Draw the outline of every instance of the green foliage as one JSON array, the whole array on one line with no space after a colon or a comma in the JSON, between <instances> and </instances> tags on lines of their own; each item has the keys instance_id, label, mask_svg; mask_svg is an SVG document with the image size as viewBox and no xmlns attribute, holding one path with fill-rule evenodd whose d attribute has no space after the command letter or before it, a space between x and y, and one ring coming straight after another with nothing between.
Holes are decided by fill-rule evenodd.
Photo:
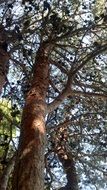
<instances>
[{"instance_id":1,"label":"green foliage","mask_svg":"<svg viewBox=\"0 0 107 190\"><path fill-rule=\"evenodd\" d=\"M16 150L18 141L17 140L17 127L19 126L20 122L20 113L15 104L12 105L11 101L8 100L4 98L0 100L0 167L2 171L4 167L5 168L11 158Z\"/></svg>"},{"instance_id":2,"label":"green foliage","mask_svg":"<svg viewBox=\"0 0 107 190\"><path fill-rule=\"evenodd\" d=\"M96 15L100 15L105 12L105 7L106 1L104 0L96 0L94 6L94 10L93 10Z\"/></svg>"}]
</instances>

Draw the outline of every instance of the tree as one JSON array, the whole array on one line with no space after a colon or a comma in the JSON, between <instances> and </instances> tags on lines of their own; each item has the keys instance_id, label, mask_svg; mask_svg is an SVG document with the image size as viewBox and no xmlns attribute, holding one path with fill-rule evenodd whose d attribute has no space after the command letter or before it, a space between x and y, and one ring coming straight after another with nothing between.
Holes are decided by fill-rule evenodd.
<instances>
[{"instance_id":1,"label":"tree","mask_svg":"<svg viewBox=\"0 0 107 190\"><path fill-rule=\"evenodd\" d=\"M15 159L15 154L16 148L15 144L16 134L16 125L17 125L19 121L19 117L18 114L15 118L15 115L13 115L16 111L17 109L15 104L13 108L11 105L11 102L6 100L7 99L2 99L2 101L0 101L0 117L1 115L0 122L0 189L6 190L7 188L8 182L9 182Z\"/></svg>"},{"instance_id":2,"label":"tree","mask_svg":"<svg viewBox=\"0 0 107 190\"><path fill-rule=\"evenodd\" d=\"M13 178L13 190L17 189L40 190L44 189L44 155L46 152L46 129L48 129L48 134L49 146L55 141L56 144L53 150L58 156L66 170L66 164L74 168L71 176L69 170L67 174L68 179L67 188L68 186L72 189L69 178L74 177L76 172L74 160L73 151L78 155L77 147L80 148L84 145L82 136L89 130L86 123L91 123L91 131L93 125L89 118L91 114L93 122L95 117L97 121L97 118L99 110L105 108L105 103L107 98L106 89L106 78L104 75L106 72L106 59L107 44L105 40L107 34L106 27L107 14L100 15L99 17L93 14L94 3L85 4L85 2L79 1L62 1L57 1L53 0L52 2L45 1L43 2L27 1L17 2L17 1L5 3L1 1L3 14L1 21L2 29L3 27L7 38L6 45L8 41L8 54L11 55L9 64L10 68L9 71L12 77L12 70L14 67L14 75L17 76L14 84L11 83L12 79L7 79L7 85L4 94L6 97L10 93L12 100L17 103L21 109L24 105L20 129L21 133L20 137ZM72 140L70 137L71 131L75 132L80 127L81 135L76 139L74 134ZM99 113L101 122L105 116L105 110ZM66 136L66 132L62 130L65 125L68 127L67 138ZM77 121L79 127L74 127L73 121ZM15 10L19 7L20 12L19 16ZM83 131L81 123L84 121L85 128ZM74 186L78 189L76 177ZM47 124L45 129L45 122L47 118ZM55 137L51 134L56 132ZM65 155L61 155L60 152L65 153ZM71 145L72 149L67 150ZM50 124L52 128L48 128ZM63 145L59 144L63 141ZM74 141L74 140L76 140L76 146ZM61 149L59 152L59 146Z\"/></svg>"}]
</instances>

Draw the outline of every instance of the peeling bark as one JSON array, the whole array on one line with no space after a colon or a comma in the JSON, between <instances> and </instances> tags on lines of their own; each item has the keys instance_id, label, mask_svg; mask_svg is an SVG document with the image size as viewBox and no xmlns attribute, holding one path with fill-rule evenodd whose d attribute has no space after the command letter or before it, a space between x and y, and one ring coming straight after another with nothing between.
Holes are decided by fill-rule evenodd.
<instances>
[{"instance_id":1,"label":"peeling bark","mask_svg":"<svg viewBox=\"0 0 107 190\"><path fill-rule=\"evenodd\" d=\"M48 58L45 46L41 46L38 50L34 67L34 73L33 77L32 86L29 92L28 92L23 112L21 128L21 134L19 142L19 146L16 163L14 171L13 188L15 190L43 190L44 188L44 156L46 135L45 132L45 121L46 105L45 101L49 80L49 69Z\"/></svg>"}]
</instances>

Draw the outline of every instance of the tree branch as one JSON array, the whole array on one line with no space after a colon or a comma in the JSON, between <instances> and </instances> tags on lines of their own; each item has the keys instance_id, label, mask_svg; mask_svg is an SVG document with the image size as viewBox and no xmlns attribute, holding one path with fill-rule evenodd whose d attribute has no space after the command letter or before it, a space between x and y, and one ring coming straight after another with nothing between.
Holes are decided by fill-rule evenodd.
<instances>
[{"instance_id":1,"label":"tree branch","mask_svg":"<svg viewBox=\"0 0 107 190\"><path fill-rule=\"evenodd\" d=\"M78 67L72 71L72 76L74 76L80 69L84 67L86 63L88 63L92 58L96 58L94 57L96 56L103 52L107 50L107 44L106 44L101 47L100 48L100 49L95 50L84 57L84 59L86 60L82 61L83 59L83 58L79 61L82 62Z\"/></svg>"},{"instance_id":2,"label":"tree branch","mask_svg":"<svg viewBox=\"0 0 107 190\"><path fill-rule=\"evenodd\" d=\"M103 94L99 93L89 92L85 92L74 90L72 91L71 92L71 96L78 96L91 97L99 98L103 99L107 99L107 94L105 94L101 93Z\"/></svg>"}]
</instances>

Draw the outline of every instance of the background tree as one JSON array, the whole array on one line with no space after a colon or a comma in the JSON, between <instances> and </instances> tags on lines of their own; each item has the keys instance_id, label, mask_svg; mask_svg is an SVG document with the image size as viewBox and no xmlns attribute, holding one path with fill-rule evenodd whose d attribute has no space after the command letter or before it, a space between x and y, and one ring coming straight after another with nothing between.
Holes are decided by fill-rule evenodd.
<instances>
[{"instance_id":1,"label":"background tree","mask_svg":"<svg viewBox=\"0 0 107 190\"><path fill-rule=\"evenodd\" d=\"M11 101L7 101L6 99L2 99L2 100L0 103L0 111L1 115L0 126L0 189L6 190L8 184L8 187L11 187L11 183L10 183L12 176L11 177L11 172L13 168L15 158L15 154L16 148L17 147L16 142L18 142L16 134L16 127L18 126L20 119L19 120L19 115L18 111L16 107L16 105L11 106Z\"/></svg>"}]
</instances>

